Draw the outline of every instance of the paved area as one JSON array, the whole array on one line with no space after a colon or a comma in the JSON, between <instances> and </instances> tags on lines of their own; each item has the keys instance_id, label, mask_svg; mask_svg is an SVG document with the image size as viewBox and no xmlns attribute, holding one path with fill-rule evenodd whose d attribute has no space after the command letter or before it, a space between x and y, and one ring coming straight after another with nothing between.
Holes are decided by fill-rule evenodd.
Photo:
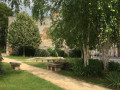
<instances>
[{"instance_id":1,"label":"paved area","mask_svg":"<svg viewBox=\"0 0 120 90\"><path fill-rule=\"evenodd\" d=\"M84 82L85 81L78 80L68 77L61 75L58 74L52 71L50 71L43 69L35 67L22 63L22 64L21 67L22 70L25 70L35 75L36 75L41 78L45 80L49 81L54 84L65 89L66 90L111 90L103 87L102 87L92 84ZM13 62L19 62L21 63L20 61L16 61L11 59L5 58L4 58L3 62L8 62L6 63Z\"/></svg>"},{"instance_id":2,"label":"paved area","mask_svg":"<svg viewBox=\"0 0 120 90\"><path fill-rule=\"evenodd\" d=\"M120 63L120 57L110 57L110 61L112 61ZM99 57L94 57L94 59L99 59Z\"/></svg>"}]
</instances>

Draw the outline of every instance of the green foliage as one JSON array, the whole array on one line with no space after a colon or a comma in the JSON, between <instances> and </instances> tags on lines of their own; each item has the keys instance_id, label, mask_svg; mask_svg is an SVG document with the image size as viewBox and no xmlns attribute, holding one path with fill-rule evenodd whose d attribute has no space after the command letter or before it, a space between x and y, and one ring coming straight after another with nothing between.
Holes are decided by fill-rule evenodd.
<instances>
[{"instance_id":1,"label":"green foliage","mask_svg":"<svg viewBox=\"0 0 120 90\"><path fill-rule=\"evenodd\" d=\"M84 61L81 59L74 59L76 60L71 60L73 61L69 62L70 64L69 65L67 64L68 65L67 68L72 69L72 71L75 73L73 74L80 76L78 75L82 76L80 75L85 76L101 76L102 74L103 67L103 63L102 62L98 60L94 60L90 59L89 61L89 65L86 67L84 67Z\"/></svg>"},{"instance_id":2,"label":"green foliage","mask_svg":"<svg viewBox=\"0 0 120 90\"><path fill-rule=\"evenodd\" d=\"M67 56L66 55L64 51L60 49L56 49L56 51L58 54L58 56L63 57Z\"/></svg>"},{"instance_id":3,"label":"green foliage","mask_svg":"<svg viewBox=\"0 0 120 90\"><path fill-rule=\"evenodd\" d=\"M77 57L81 57L81 50L77 49L73 49L75 50L70 50L69 55L71 57L75 57L73 58Z\"/></svg>"},{"instance_id":4,"label":"green foliage","mask_svg":"<svg viewBox=\"0 0 120 90\"><path fill-rule=\"evenodd\" d=\"M17 47L17 46L13 48L13 52L10 54L13 56L22 56L23 52L23 51L22 47ZM26 56L34 56L35 54L35 49L32 47L25 47L25 52Z\"/></svg>"},{"instance_id":5,"label":"green foliage","mask_svg":"<svg viewBox=\"0 0 120 90\"><path fill-rule=\"evenodd\" d=\"M38 27L36 26L34 21L32 19L27 13L23 12L19 14L18 13L16 20L10 24L12 25L9 26L8 41L13 49L15 47L20 47L24 48L27 47L38 48L39 44L40 46L41 40Z\"/></svg>"},{"instance_id":6,"label":"green foliage","mask_svg":"<svg viewBox=\"0 0 120 90\"><path fill-rule=\"evenodd\" d=\"M48 50L50 54L50 56L56 56L54 57L60 56L58 57L63 57L67 56L63 50L59 49L55 49L53 50L52 48L48 48Z\"/></svg>"},{"instance_id":7,"label":"green foliage","mask_svg":"<svg viewBox=\"0 0 120 90\"><path fill-rule=\"evenodd\" d=\"M3 57L2 57L0 52L0 74L3 74L5 70L4 70L2 61L3 59Z\"/></svg>"},{"instance_id":8,"label":"green foliage","mask_svg":"<svg viewBox=\"0 0 120 90\"><path fill-rule=\"evenodd\" d=\"M109 86L116 87L118 90L120 87L120 73L118 72L112 72L108 74L107 73L106 78L107 82L109 82Z\"/></svg>"},{"instance_id":9,"label":"green foliage","mask_svg":"<svg viewBox=\"0 0 120 90\"><path fill-rule=\"evenodd\" d=\"M83 75L88 76L102 76L103 66L103 62L98 60L89 60L89 64L86 68L85 66L83 70Z\"/></svg>"},{"instance_id":10,"label":"green foliage","mask_svg":"<svg viewBox=\"0 0 120 90\"><path fill-rule=\"evenodd\" d=\"M64 62L62 68L62 70L68 71L72 71L73 63L68 62Z\"/></svg>"},{"instance_id":11,"label":"green foliage","mask_svg":"<svg viewBox=\"0 0 120 90\"><path fill-rule=\"evenodd\" d=\"M6 49L2 48L0 48L0 52L3 53L7 52L6 51Z\"/></svg>"},{"instance_id":12,"label":"green foliage","mask_svg":"<svg viewBox=\"0 0 120 90\"><path fill-rule=\"evenodd\" d=\"M50 54L47 50L43 49L37 49L35 53L35 56L38 57L49 57L50 55Z\"/></svg>"},{"instance_id":13,"label":"green foliage","mask_svg":"<svg viewBox=\"0 0 120 90\"><path fill-rule=\"evenodd\" d=\"M10 54L14 56L19 56L20 55L19 52L20 54L19 50L20 52L20 47L17 47L17 46L13 48L13 52Z\"/></svg>"},{"instance_id":14,"label":"green foliage","mask_svg":"<svg viewBox=\"0 0 120 90\"><path fill-rule=\"evenodd\" d=\"M50 56L52 56L56 57L57 56L56 51L51 48L48 48L48 52L50 53Z\"/></svg>"},{"instance_id":15,"label":"green foliage","mask_svg":"<svg viewBox=\"0 0 120 90\"><path fill-rule=\"evenodd\" d=\"M13 14L12 10L4 3L0 3L0 49L2 47L3 48L6 44L6 37L8 30L8 16L12 16Z\"/></svg>"},{"instance_id":16,"label":"green foliage","mask_svg":"<svg viewBox=\"0 0 120 90\"><path fill-rule=\"evenodd\" d=\"M5 70L3 66L3 63L0 62L0 75L6 72L5 71Z\"/></svg>"},{"instance_id":17,"label":"green foliage","mask_svg":"<svg viewBox=\"0 0 120 90\"><path fill-rule=\"evenodd\" d=\"M117 62L112 62L114 61L110 62L109 61L108 70L111 71L120 71L120 64Z\"/></svg>"}]
</instances>

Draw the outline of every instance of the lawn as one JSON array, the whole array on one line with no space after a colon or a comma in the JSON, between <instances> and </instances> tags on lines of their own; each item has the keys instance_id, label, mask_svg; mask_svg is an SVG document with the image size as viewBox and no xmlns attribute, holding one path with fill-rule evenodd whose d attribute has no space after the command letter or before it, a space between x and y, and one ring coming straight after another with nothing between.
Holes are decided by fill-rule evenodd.
<instances>
[{"instance_id":1,"label":"lawn","mask_svg":"<svg viewBox=\"0 0 120 90\"><path fill-rule=\"evenodd\" d=\"M76 76L73 72L69 71L67 71L61 70L63 71L56 72L56 73L66 76L71 77L75 79L82 80L86 82L98 85L103 87L107 87L108 89L108 84L106 83L105 78L101 77L90 77ZM46 63L34 62L24 62L29 65L30 65L41 68L46 69ZM112 88L112 87L111 86L111 88ZM114 88L113 87L113 89L114 89Z\"/></svg>"},{"instance_id":2,"label":"lawn","mask_svg":"<svg viewBox=\"0 0 120 90\"><path fill-rule=\"evenodd\" d=\"M0 76L0 90L63 90L63 89L53 84L38 77L25 71L16 71L12 70L9 64L4 63L4 66L6 70L6 73Z\"/></svg>"},{"instance_id":3,"label":"lawn","mask_svg":"<svg viewBox=\"0 0 120 90\"><path fill-rule=\"evenodd\" d=\"M47 69L46 63L36 62L23 62L25 63L29 65L30 65L41 68L46 69Z\"/></svg>"},{"instance_id":4,"label":"lawn","mask_svg":"<svg viewBox=\"0 0 120 90\"><path fill-rule=\"evenodd\" d=\"M17 56L6 56L6 58L15 59L21 61L32 58L33 57L29 57Z\"/></svg>"},{"instance_id":5,"label":"lawn","mask_svg":"<svg viewBox=\"0 0 120 90\"><path fill-rule=\"evenodd\" d=\"M67 71L61 70L63 71L56 72L56 73L66 76L71 77L75 79L82 80L89 83L95 84L101 86L109 88L108 87L108 82L107 84L104 77L87 77L81 76L77 76L71 71ZM47 65L46 67L46 63L34 62L23 62L25 63L29 65L30 65L41 68L46 69ZM64 59L68 62L71 62L77 59L81 59L79 58L68 58ZM110 88L112 88L111 86Z\"/></svg>"}]
</instances>

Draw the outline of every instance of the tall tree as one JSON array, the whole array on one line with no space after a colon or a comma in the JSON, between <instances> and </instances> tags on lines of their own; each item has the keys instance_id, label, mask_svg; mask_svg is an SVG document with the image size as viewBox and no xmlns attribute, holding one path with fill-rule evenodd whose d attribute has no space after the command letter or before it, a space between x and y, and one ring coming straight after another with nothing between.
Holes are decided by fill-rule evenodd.
<instances>
[{"instance_id":1,"label":"tall tree","mask_svg":"<svg viewBox=\"0 0 120 90\"><path fill-rule=\"evenodd\" d=\"M120 19L120 1L118 0L99 0L98 3L98 21L97 25L98 23L99 39L99 44L102 55L102 56L101 60L102 59L104 63L104 69L106 70L108 65L109 59L109 50L112 45L114 44L118 45L117 44L119 40L120 34L119 36L120 32L119 34L120 28L119 29Z\"/></svg>"},{"instance_id":2,"label":"tall tree","mask_svg":"<svg viewBox=\"0 0 120 90\"><path fill-rule=\"evenodd\" d=\"M6 37L8 30L8 16L12 16L13 14L12 10L4 3L0 3L0 48L5 48L6 44Z\"/></svg>"},{"instance_id":3,"label":"tall tree","mask_svg":"<svg viewBox=\"0 0 120 90\"><path fill-rule=\"evenodd\" d=\"M33 16L36 19L40 18L41 20L43 19L45 14L50 11L59 13L60 14L56 15L56 19L53 19L53 25L52 30L53 28L53 32L52 34L56 37L52 38L58 41L60 40L64 41L65 40L68 45L76 47L80 47L83 48L84 54L84 60L85 66L88 65L88 53L89 47L92 47L96 45L96 43L99 47L102 53L102 58L104 61L104 68L107 69L107 67L109 60L108 52L110 47L113 43L117 43L119 42L120 32L119 26L120 20L120 0L73 0L32 0L33 2L34 3L32 8ZM9 0L11 1L13 0Z\"/></svg>"},{"instance_id":4,"label":"tall tree","mask_svg":"<svg viewBox=\"0 0 120 90\"><path fill-rule=\"evenodd\" d=\"M36 49L40 45L41 41L40 34L39 35L39 30L35 23L32 19L27 13L23 12L19 14L18 13L16 20L10 24L9 29L8 37L8 41L12 48L13 48L17 46L18 47L22 47L23 49L23 56L25 56L25 47L32 47Z\"/></svg>"}]
</instances>

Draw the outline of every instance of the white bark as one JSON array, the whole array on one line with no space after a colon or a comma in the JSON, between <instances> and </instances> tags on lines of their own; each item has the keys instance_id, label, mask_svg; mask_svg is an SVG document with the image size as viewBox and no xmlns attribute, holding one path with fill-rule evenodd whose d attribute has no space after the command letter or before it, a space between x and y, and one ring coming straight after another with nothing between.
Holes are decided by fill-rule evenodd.
<instances>
[{"instance_id":1,"label":"white bark","mask_svg":"<svg viewBox=\"0 0 120 90\"><path fill-rule=\"evenodd\" d=\"M102 54L102 58L101 59L103 60L104 66L104 70L107 70L108 65L109 61L109 48L110 50L109 46L110 44L108 39L102 46L102 50L101 48Z\"/></svg>"},{"instance_id":2,"label":"white bark","mask_svg":"<svg viewBox=\"0 0 120 90\"><path fill-rule=\"evenodd\" d=\"M89 65L89 46L88 44L86 48L83 44L83 46L84 58L84 66L87 67L85 66Z\"/></svg>"},{"instance_id":3,"label":"white bark","mask_svg":"<svg viewBox=\"0 0 120 90\"><path fill-rule=\"evenodd\" d=\"M85 57L87 57L86 53L86 49L84 45L83 44L83 48L84 56L84 65L86 68L87 64L87 58Z\"/></svg>"}]
</instances>

